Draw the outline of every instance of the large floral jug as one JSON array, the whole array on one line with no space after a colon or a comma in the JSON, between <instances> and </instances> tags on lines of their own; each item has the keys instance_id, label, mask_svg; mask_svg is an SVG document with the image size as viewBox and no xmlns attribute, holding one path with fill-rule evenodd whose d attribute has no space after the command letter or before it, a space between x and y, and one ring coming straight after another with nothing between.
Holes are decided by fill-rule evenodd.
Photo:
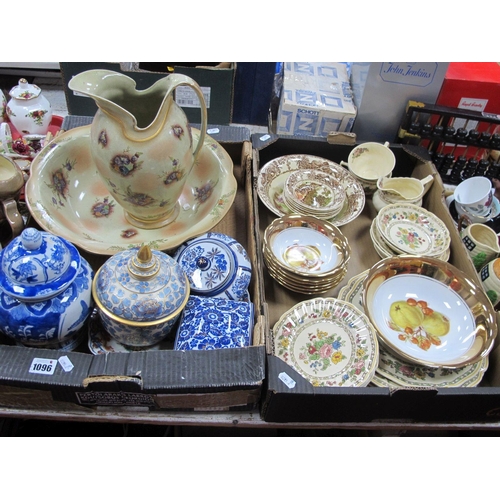
<instances>
[{"instance_id":1,"label":"large floral jug","mask_svg":"<svg viewBox=\"0 0 500 500\"><path fill-rule=\"evenodd\" d=\"M126 220L137 227L156 228L164 226L174 221L179 212L179 201L187 178L203 145L207 124L207 113L202 91L196 82L188 76L174 73L164 77L145 90L137 90L135 80L121 73L105 70L89 70L74 76L67 85L75 92L93 98L99 108L91 125L90 138L92 156L98 171L116 201L124 208ZM187 85L195 91L200 102L201 114L200 140L194 145L189 123L184 112L174 101L174 89L180 85Z\"/></svg>"}]
</instances>

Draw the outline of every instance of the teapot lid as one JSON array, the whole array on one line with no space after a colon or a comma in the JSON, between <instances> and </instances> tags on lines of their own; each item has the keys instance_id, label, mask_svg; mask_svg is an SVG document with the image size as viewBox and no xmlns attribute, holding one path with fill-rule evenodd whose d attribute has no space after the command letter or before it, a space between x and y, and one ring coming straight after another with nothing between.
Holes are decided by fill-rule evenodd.
<instances>
[{"instance_id":1,"label":"teapot lid","mask_svg":"<svg viewBox=\"0 0 500 500\"><path fill-rule=\"evenodd\" d=\"M163 322L179 313L188 301L190 289L188 279L184 271L176 261L165 253L155 250L151 250L148 245L143 245L138 249L126 250L118 253L107 260L95 275L92 291L96 303L103 313L120 322L130 324Z\"/></svg>"},{"instance_id":2,"label":"teapot lid","mask_svg":"<svg viewBox=\"0 0 500 500\"><path fill-rule=\"evenodd\" d=\"M8 294L21 301L32 302L47 300L64 291L74 280L80 268L81 257L75 246L67 241L50 233L27 227L20 235L12 240L0 253L0 288Z\"/></svg>"},{"instance_id":3,"label":"teapot lid","mask_svg":"<svg viewBox=\"0 0 500 500\"><path fill-rule=\"evenodd\" d=\"M21 78L18 85L14 87L10 90L9 95L15 99L28 100L38 97L41 93L41 89L37 85L28 83L28 82L25 78Z\"/></svg>"}]
</instances>

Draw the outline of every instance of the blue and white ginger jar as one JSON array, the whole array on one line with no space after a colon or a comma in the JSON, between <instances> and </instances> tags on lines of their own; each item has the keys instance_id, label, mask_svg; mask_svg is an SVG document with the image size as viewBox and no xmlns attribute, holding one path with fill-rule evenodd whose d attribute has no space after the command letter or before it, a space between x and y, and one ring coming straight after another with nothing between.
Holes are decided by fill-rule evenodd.
<instances>
[{"instance_id":1,"label":"blue and white ginger jar","mask_svg":"<svg viewBox=\"0 0 500 500\"><path fill-rule=\"evenodd\" d=\"M0 331L25 346L72 350L81 340L81 330L93 307L91 288L94 274L92 269L73 244L55 235L32 228L27 228L0 252Z\"/></svg>"},{"instance_id":2,"label":"blue and white ginger jar","mask_svg":"<svg viewBox=\"0 0 500 500\"><path fill-rule=\"evenodd\" d=\"M107 333L122 345L138 349L150 347L165 339L176 323L188 300L190 292L189 282L185 273L178 263L165 253L151 249L147 244L138 249L126 250L116 254L106 261L95 275L92 291L102 324Z\"/></svg>"}]
</instances>

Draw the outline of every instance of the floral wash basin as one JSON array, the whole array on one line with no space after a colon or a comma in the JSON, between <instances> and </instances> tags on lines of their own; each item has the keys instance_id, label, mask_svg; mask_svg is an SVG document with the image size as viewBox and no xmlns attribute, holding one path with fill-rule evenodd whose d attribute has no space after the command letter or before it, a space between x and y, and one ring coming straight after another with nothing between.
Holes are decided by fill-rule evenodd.
<instances>
[{"instance_id":1,"label":"floral wash basin","mask_svg":"<svg viewBox=\"0 0 500 500\"><path fill-rule=\"evenodd\" d=\"M92 160L89 146L90 126L83 126L68 131L60 135L45 147L34 160L31 167L31 175L26 185L26 199L29 210L38 224L46 230L65 238L81 248L96 254L110 255L145 243L155 250L172 250L188 239L199 235L211 229L224 217L231 207L237 192L237 183L233 173L233 162L223 147L210 137L206 136L197 163L190 173L179 201L180 213L176 220L167 226L155 229L142 229L132 226L125 218L123 209L118 205L102 181ZM191 129L195 138L199 136L199 130Z\"/></svg>"}]
</instances>

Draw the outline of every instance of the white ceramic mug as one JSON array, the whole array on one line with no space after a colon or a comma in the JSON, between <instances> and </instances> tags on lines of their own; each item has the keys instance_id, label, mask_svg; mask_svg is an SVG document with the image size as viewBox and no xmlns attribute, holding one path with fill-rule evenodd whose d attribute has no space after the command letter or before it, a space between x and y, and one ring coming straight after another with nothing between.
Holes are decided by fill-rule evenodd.
<instances>
[{"instance_id":1,"label":"white ceramic mug","mask_svg":"<svg viewBox=\"0 0 500 500\"><path fill-rule=\"evenodd\" d=\"M474 176L462 181L456 188L454 192L455 204L459 214L463 213L481 217L489 217L491 211L493 200L492 182L487 178L482 176Z\"/></svg>"},{"instance_id":2,"label":"white ceramic mug","mask_svg":"<svg viewBox=\"0 0 500 500\"><path fill-rule=\"evenodd\" d=\"M461 218L459 221L459 229L462 241L477 271L479 271L488 263L492 260L500 256L500 247L497 235L493 229L481 223L473 223L461 230Z\"/></svg>"},{"instance_id":3,"label":"white ceramic mug","mask_svg":"<svg viewBox=\"0 0 500 500\"><path fill-rule=\"evenodd\" d=\"M484 266L481 270L479 275L483 289L496 310L500 304L500 258L496 258Z\"/></svg>"},{"instance_id":4,"label":"white ceramic mug","mask_svg":"<svg viewBox=\"0 0 500 500\"><path fill-rule=\"evenodd\" d=\"M391 177L393 171L396 163L396 159L394 154L389 147L389 141L383 144L375 142L368 142L357 145L349 154L347 163L342 161L339 163L343 166L346 166L355 178L359 180L367 192L374 192L377 188L377 182L379 178L387 177Z\"/></svg>"}]
</instances>

